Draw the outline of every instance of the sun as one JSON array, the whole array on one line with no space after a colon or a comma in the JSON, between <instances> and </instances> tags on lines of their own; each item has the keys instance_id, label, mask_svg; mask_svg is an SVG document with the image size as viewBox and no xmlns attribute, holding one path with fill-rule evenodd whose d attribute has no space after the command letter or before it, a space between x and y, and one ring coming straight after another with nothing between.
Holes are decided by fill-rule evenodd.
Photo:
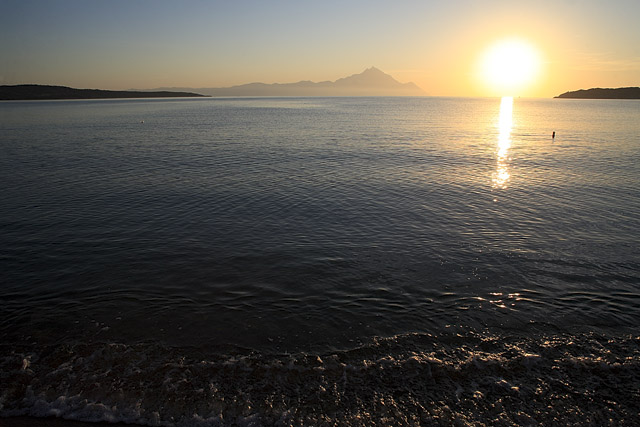
<instances>
[{"instance_id":1,"label":"sun","mask_svg":"<svg viewBox=\"0 0 640 427\"><path fill-rule=\"evenodd\" d=\"M487 49L482 58L481 65L481 72L482 78L486 85L501 96L510 95L516 95L534 82L540 67L540 61L538 52L532 45L525 41L518 39L506 39L495 43Z\"/></svg>"}]
</instances>

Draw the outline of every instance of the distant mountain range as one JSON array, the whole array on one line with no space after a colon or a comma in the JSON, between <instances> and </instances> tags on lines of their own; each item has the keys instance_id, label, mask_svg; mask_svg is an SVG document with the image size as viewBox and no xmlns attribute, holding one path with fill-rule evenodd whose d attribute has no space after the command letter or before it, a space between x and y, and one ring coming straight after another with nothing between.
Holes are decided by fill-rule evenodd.
<instances>
[{"instance_id":1,"label":"distant mountain range","mask_svg":"<svg viewBox=\"0 0 640 427\"><path fill-rule=\"evenodd\" d=\"M132 98L227 96L231 97L240 96L396 96L425 96L425 92L413 83L400 83L391 76L372 66L361 73L333 81L314 82L310 81L302 81L295 83L276 83L272 84L258 83L253 83L221 88L192 88L182 87L160 88L148 90L135 89L124 91L116 91L93 89L79 89L62 86L40 85L35 84L13 85L0 85L0 100L34 100Z\"/></svg>"},{"instance_id":2,"label":"distant mountain range","mask_svg":"<svg viewBox=\"0 0 640 427\"><path fill-rule=\"evenodd\" d=\"M162 91L116 91L92 89L77 89L64 86L55 86L28 84L26 85L4 85L0 86L0 100L42 100L65 99L101 99L124 98L146 98L169 97L201 97L204 95L188 92Z\"/></svg>"},{"instance_id":3,"label":"distant mountain range","mask_svg":"<svg viewBox=\"0 0 640 427\"><path fill-rule=\"evenodd\" d=\"M211 96L335 96L422 96L426 95L424 91L413 83L400 83L391 76L372 66L361 73L333 81L314 82L310 81L302 81L294 83L276 83L272 84L258 83L253 83L221 88L187 88L177 87L153 89L154 90L187 90Z\"/></svg>"},{"instance_id":4,"label":"distant mountain range","mask_svg":"<svg viewBox=\"0 0 640 427\"><path fill-rule=\"evenodd\" d=\"M569 91L555 97L556 98L592 99L640 99L640 87L625 87L623 88L593 88L585 90Z\"/></svg>"}]
</instances>

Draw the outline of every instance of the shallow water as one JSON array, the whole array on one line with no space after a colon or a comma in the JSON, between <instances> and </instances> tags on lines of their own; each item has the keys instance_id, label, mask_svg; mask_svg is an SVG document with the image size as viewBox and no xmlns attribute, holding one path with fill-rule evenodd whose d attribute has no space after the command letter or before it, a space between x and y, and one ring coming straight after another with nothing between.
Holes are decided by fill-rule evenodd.
<instances>
[{"instance_id":1,"label":"shallow water","mask_svg":"<svg viewBox=\"0 0 640 427\"><path fill-rule=\"evenodd\" d=\"M88 420L119 420L153 425L301 424L437 423L525 424L578 421L590 414L595 424L629 422L638 411L640 293L640 101L617 101L427 98L271 98L257 99L125 100L0 103L0 141L2 305L0 315L3 383L8 384L0 398L0 415L52 415ZM560 402L544 408L560 396L576 410L567 412Z\"/></svg>"}]
</instances>

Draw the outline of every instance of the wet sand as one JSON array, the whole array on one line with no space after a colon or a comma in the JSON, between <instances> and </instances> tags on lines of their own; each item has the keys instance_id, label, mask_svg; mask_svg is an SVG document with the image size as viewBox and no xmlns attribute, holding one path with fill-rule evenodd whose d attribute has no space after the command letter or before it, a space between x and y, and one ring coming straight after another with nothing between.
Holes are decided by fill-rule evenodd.
<instances>
[{"instance_id":1,"label":"wet sand","mask_svg":"<svg viewBox=\"0 0 640 427\"><path fill-rule=\"evenodd\" d=\"M0 427L117 427L132 426L132 424L118 423L96 422L97 423L67 420L60 418L51 417L43 418L21 416L19 417L0 418Z\"/></svg>"}]
</instances>

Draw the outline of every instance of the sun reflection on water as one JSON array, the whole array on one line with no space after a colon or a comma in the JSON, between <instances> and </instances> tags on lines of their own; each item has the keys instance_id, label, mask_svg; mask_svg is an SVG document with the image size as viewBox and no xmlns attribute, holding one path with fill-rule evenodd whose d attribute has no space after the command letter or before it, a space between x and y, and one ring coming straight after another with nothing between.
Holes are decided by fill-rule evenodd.
<instances>
[{"instance_id":1,"label":"sun reflection on water","mask_svg":"<svg viewBox=\"0 0 640 427\"><path fill-rule=\"evenodd\" d=\"M513 97L503 97L501 101L498 127L499 131L497 158L497 166L493 178L493 188L507 188L507 184L510 178L510 174L508 164L508 153L511 143L512 117L513 103Z\"/></svg>"}]
</instances>

